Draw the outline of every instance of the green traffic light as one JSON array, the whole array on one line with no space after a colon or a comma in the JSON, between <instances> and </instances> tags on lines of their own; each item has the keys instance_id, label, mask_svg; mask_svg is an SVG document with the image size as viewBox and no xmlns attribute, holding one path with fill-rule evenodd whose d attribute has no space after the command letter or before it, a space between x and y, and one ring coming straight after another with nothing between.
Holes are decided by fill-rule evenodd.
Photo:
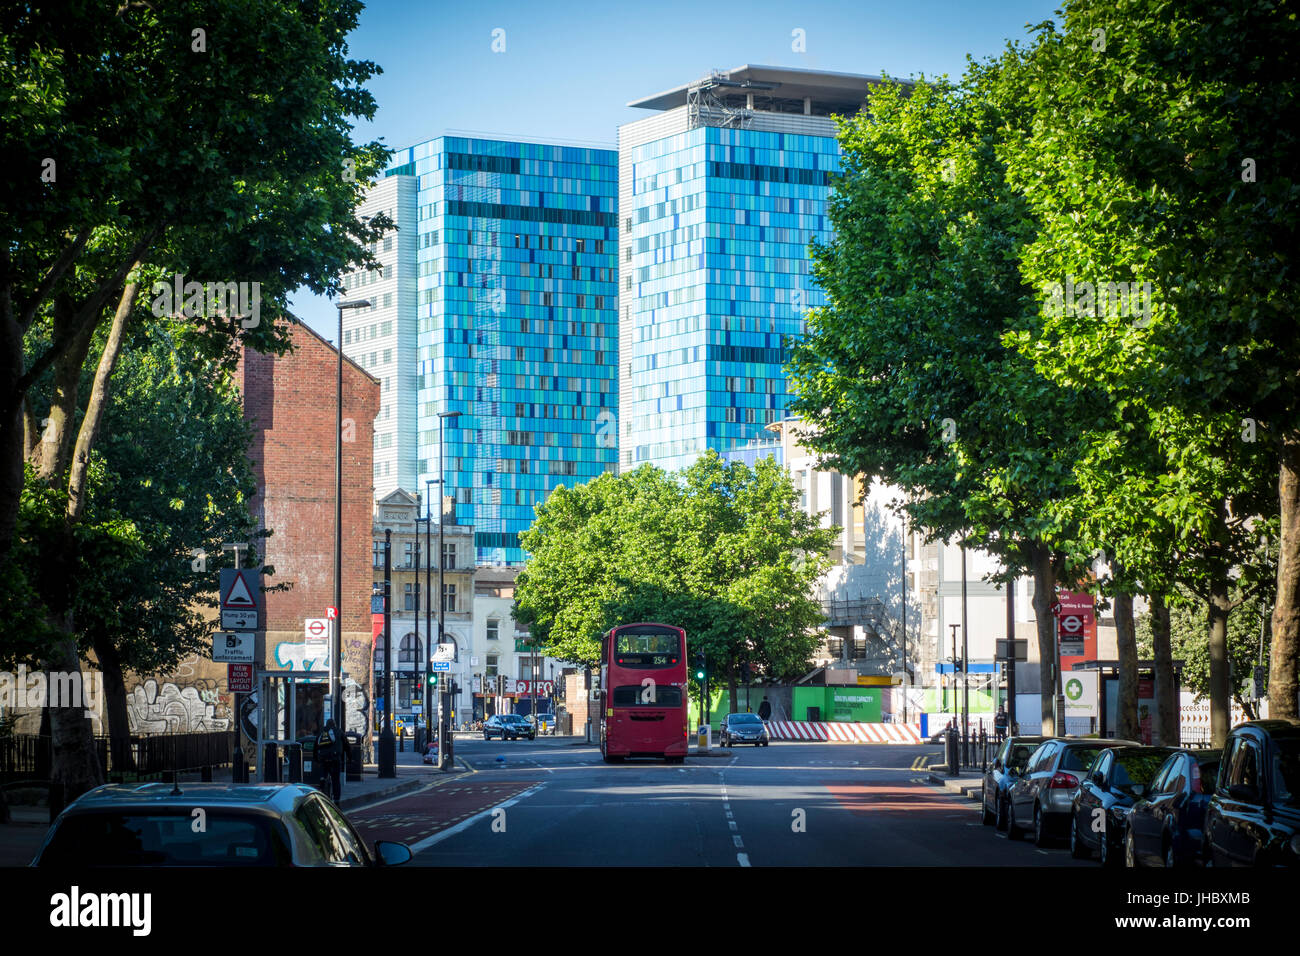
<instances>
[{"instance_id":1,"label":"green traffic light","mask_svg":"<svg viewBox=\"0 0 1300 956\"><path fill-rule=\"evenodd\" d=\"M696 675L698 680L703 680L705 676L704 670L699 670Z\"/></svg>"}]
</instances>

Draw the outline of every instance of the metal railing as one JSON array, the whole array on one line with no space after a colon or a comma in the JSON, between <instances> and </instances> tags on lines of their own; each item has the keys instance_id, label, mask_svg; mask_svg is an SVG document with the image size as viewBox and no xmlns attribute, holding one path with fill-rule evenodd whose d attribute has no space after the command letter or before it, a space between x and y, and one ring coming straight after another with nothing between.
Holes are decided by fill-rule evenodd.
<instances>
[{"instance_id":1,"label":"metal railing","mask_svg":"<svg viewBox=\"0 0 1300 956\"><path fill-rule=\"evenodd\" d=\"M93 740L96 756L105 780L139 779L229 766L232 761L232 735L229 731L132 736L122 745L116 747L110 737L97 735ZM49 780L52 761L52 741L48 735L13 735L0 738L0 781L31 780Z\"/></svg>"},{"instance_id":2,"label":"metal railing","mask_svg":"<svg viewBox=\"0 0 1300 956\"><path fill-rule=\"evenodd\" d=\"M977 729L967 728L961 731L954 727L948 728L945 738L945 750L949 775L956 775L964 769L970 771L978 769L981 774L986 772L999 743L995 736L989 734L982 721Z\"/></svg>"}]
</instances>

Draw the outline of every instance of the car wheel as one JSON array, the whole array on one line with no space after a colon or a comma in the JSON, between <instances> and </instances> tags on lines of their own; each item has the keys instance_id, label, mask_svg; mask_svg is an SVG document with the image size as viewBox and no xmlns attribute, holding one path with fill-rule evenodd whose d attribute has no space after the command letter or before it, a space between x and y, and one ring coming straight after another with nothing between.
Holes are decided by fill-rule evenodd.
<instances>
[{"instance_id":1,"label":"car wheel","mask_svg":"<svg viewBox=\"0 0 1300 956\"><path fill-rule=\"evenodd\" d=\"M1035 806L1033 828L1035 846L1042 848L1046 847L1048 842L1048 836L1046 830L1046 823L1040 805L1036 804Z\"/></svg>"},{"instance_id":2,"label":"car wheel","mask_svg":"<svg viewBox=\"0 0 1300 956\"><path fill-rule=\"evenodd\" d=\"M1070 849L1071 857L1077 859L1084 859L1091 857L1091 852L1081 838L1079 833L1077 813L1072 812L1072 816L1070 832Z\"/></svg>"},{"instance_id":3,"label":"car wheel","mask_svg":"<svg viewBox=\"0 0 1300 956\"><path fill-rule=\"evenodd\" d=\"M1103 867L1114 867L1122 862L1122 858L1118 854L1118 848L1112 849L1109 828L1101 834L1100 843L1101 847L1100 862Z\"/></svg>"},{"instance_id":4,"label":"car wheel","mask_svg":"<svg viewBox=\"0 0 1300 956\"><path fill-rule=\"evenodd\" d=\"M770 742L765 740L762 744L763 747L769 746Z\"/></svg>"},{"instance_id":5,"label":"car wheel","mask_svg":"<svg viewBox=\"0 0 1300 956\"><path fill-rule=\"evenodd\" d=\"M1009 800L1008 823L1007 833L1010 840L1018 840L1022 838L1023 833L1017 823L1015 812L1014 803Z\"/></svg>"},{"instance_id":6,"label":"car wheel","mask_svg":"<svg viewBox=\"0 0 1300 956\"><path fill-rule=\"evenodd\" d=\"M981 797L981 822L983 826L993 825L995 818L994 813L988 809L986 801Z\"/></svg>"},{"instance_id":7,"label":"car wheel","mask_svg":"<svg viewBox=\"0 0 1300 956\"><path fill-rule=\"evenodd\" d=\"M1008 827L1008 819L1007 802L998 796L995 823L995 829L1000 832L1006 832Z\"/></svg>"}]
</instances>

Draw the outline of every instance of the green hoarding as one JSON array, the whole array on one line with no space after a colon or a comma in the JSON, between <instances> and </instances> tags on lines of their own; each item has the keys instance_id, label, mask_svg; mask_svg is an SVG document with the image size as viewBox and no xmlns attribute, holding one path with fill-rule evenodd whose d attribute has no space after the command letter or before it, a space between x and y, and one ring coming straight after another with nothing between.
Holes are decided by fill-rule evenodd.
<instances>
[{"instance_id":1,"label":"green hoarding","mask_svg":"<svg viewBox=\"0 0 1300 956\"><path fill-rule=\"evenodd\" d=\"M793 689L793 719L799 721L813 719L824 721L880 722L882 718L882 700L884 688L879 687L834 686L830 687L798 687ZM814 708L816 713L810 714L810 708Z\"/></svg>"}]
</instances>

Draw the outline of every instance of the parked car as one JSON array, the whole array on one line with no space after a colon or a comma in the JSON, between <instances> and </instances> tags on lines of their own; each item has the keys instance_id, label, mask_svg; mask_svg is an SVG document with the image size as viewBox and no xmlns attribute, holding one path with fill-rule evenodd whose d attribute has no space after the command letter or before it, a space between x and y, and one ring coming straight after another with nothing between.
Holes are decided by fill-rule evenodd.
<instances>
[{"instance_id":1,"label":"parked car","mask_svg":"<svg viewBox=\"0 0 1300 956\"><path fill-rule=\"evenodd\" d=\"M401 864L411 860L411 850L403 843L378 841L372 853L344 815L319 790L304 784L218 784L214 783L154 784L136 785L109 784L95 788L68 805L56 819L32 865L81 868L130 866L368 866ZM203 828L195 830L195 807L204 809Z\"/></svg>"},{"instance_id":2,"label":"parked car","mask_svg":"<svg viewBox=\"0 0 1300 956\"><path fill-rule=\"evenodd\" d=\"M1252 721L1235 727L1227 738L1213 795L1206 813L1204 858L1206 866L1300 866L1300 721L1285 719Z\"/></svg>"},{"instance_id":3,"label":"parked car","mask_svg":"<svg viewBox=\"0 0 1300 956\"><path fill-rule=\"evenodd\" d=\"M1135 803L1129 814L1125 834L1125 864L1130 867L1152 865L1172 868L1193 864L1199 857L1202 845L1205 814L1213 794L1222 750L1177 750L1165 761L1144 796Z\"/></svg>"},{"instance_id":4,"label":"parked car","mask_svg":"<svg viewBox=\"0 0 1300 956\"><path fill-rule=\"evenodd\" d=\"M426 746L422 760L424 764L437 764L439 761L439 749L437 740L431 740Z\"/></svg>"},{"instance_id":5,"label":"parked car","mask_svg":"<svg viewBox=\"0 0 1300 956\"><path fill-rule=\"evenodd\" d=\"M539 732L549 734L554 733L556 725L556 719L554 714L550 713L542 713L538 715L538 724Z\"/></svg>"},{"instance_id":6,"label":"parked car","mask_svg":"<svg viewBox=\"0 0 1300 956\"><path fill-rule=\"evenodd\" d=\"M719 740L721 746L729 747L734 744L751 743L756 746L769 746L770 740L766 725L755 713L731 713L724 718L720 727Z\"/></svg>"},{"instance_id":7,"label":"parked car","mask_svg":"<svg viewBox=\"0 0 1300 956\"><path fill-rule=\"evenodd\" d=\"M1096 851L1103 867L1121 864L1128 815L1133 805L1144 796L1174 749L1167 747L1136 746L1113 748L1103 751L1083 777L1074 797L1070 825L1070 851L1074 858L1090 858Z\"/></svg>"},{"instance_id":8,"label":"parked car","mask_svg":"<svg viewBox=\"0 0 1300 956\"><path fill-rule=\"evenodd\" d=\"M1074 797L1082 776L1087 773L1102 752L1113 747L1141 746L1134 741L1078 738L1054 738L1046 741L1034 752L1024 773L1011 786L1009 800L1008 837L1019 840L1026 828L1026 821L1031 821L1035 844L1041 847L1046 846L1055 834L1062 832L1068 824Z\"/></svg>"},{"instance_id":9,"label":"parked car","mask_svg":"<svg viewBox=\"0 0 1300 956\"><path fill-rule=\"evenodd\" d=\"M982 792L982 822L986 825L994 823L999 831L1006 831L1009 816L1009 793L1011 785L1024 771L1032 755L1039 745L1047 739L1040 736L1009 737L1001 743L984 777Z\"/></svg>"},{"instance_id":10,"label":"parked car","mask_svg":"<svg viewBox=\"0 0 1300 956\"><path fill-rule=\"evenodd\" d=\"M511 740L525 737L530 740L535 739L536 731L532 724L521 715L511 714L493 715L483 724L483 739L488 740L495 736L499 737L503 740Z\"/></svg>"}]
</instances>

